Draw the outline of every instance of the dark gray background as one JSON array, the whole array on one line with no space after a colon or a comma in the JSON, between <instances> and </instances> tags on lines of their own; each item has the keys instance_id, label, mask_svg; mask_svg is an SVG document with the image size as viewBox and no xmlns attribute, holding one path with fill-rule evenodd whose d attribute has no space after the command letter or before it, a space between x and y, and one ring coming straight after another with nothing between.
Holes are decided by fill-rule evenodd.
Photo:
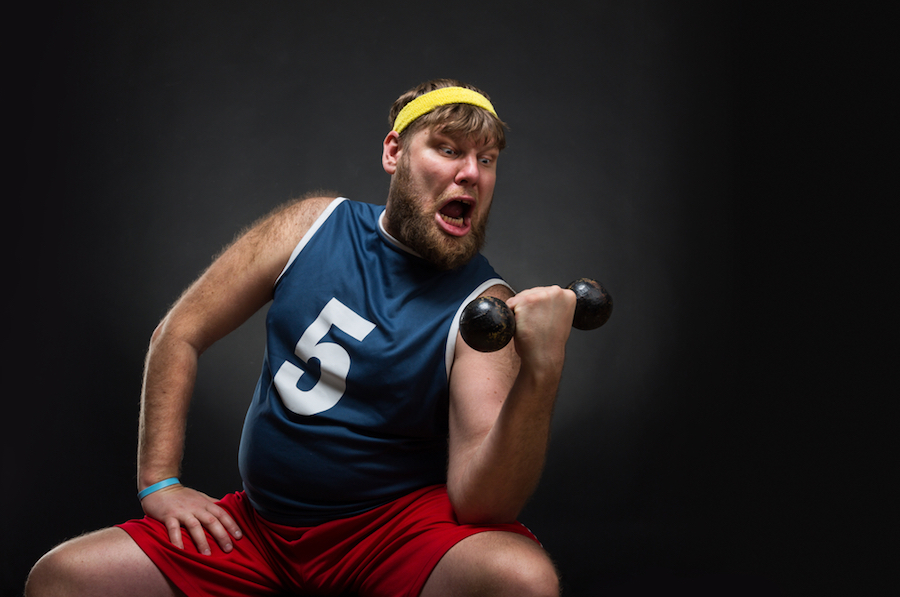
<instances>
[{"instance_id":1,"label":"dark gray background","mask_svg":"<svg viewBox=\"0 0 900 597\"><path fill-rule=\"evenodd\" d=\"M402 91L430 77L457 77L484 88L512 130L503 157L486 253L500 273L518 288L596 277L615 297L615 312L604 329L573 333L545 476L522 518L558 561L567 596L689 591L693 594L801 594L844 577L861 556L853 543L843 543L838 567L829 540L845 527L831 489L841 461L822 439L831 434L806 414L810 377L787 374L819 365L801 349L794 330L808 316L797 292L808 273L805 250L784 255L778 243L809 234L794 213L811 189L792 178L807 126L821 108L797 98L815 54L794 41L793 29L807 18L725 9L720 2L497 2L440 4L353 2L86 2L46 9L20 23L27 34L13 61L23 74L20 198L10 216L13 279L8 398L19 414L4 421L3 496L3 595L16 595L32 562L62 539L142 515L135 494L135 443L142 361L150 333L169 305L237 231L293 195L324 187L358 200L383 204L389 180L379 164L389 105ZM216 496L240 488L235 456L242 420L262 360L261 314L203 356L189 427L183 482Z\"/></svg>"}]
</instances>

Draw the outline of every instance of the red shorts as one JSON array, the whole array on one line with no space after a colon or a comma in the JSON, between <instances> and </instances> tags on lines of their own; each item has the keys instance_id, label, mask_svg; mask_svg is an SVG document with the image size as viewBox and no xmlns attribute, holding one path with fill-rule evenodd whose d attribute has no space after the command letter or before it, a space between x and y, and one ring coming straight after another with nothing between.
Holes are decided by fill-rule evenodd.
<instances>
[{"instance_id":1,"label":"red shorts","mask_svg":"<svg viewBox=\"0 0 900 597\"><path fill-rule=\"evenodd\" d=\"M291 527L268 522L258 515L242 492L228 495L219 503L234 519L245 536L233 542L234 548L230 553L223 553L210 536L211 556L200 555L188 534L182 529L185 550L181 550L170 543L165 525L148 517L117 525L128 533L166 576L187 595L235 597L253 595L280 595L287 592L302 595L358 595L366 597L418 596L432 570L451 547L468 536L485 531L508 531L537 540L521 523L493 525L461 525L456 522L445 486L432 486L417 491L400 499L351 518L329 522L313 527Z\"/></svg>"}]
</instances>

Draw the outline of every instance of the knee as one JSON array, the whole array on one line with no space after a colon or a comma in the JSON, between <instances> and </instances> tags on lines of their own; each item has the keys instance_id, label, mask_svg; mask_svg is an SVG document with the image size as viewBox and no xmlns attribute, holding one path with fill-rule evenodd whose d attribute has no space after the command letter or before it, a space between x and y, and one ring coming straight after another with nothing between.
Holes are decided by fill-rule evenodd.
<instances>
[{"instance_id":1,"label":"knee","mask_svg":"<svg viewBox=\"0 0 900 597\"><path fill-rule=\"evenodd\" d=\"M560 586L558 573L552 561L542 550L535 550L525 553L519 552L499 554L488 563L489 573L493 578L498 594L522 597L558 597L560 593Z\"/></svg>"},{"instance_id":2,"label":"knee","mask_svg":"<svg viewBox=\"0 0 900 597\"><path fill-rule=\"evenodd\" d=\"M90 594L93 579L92 575L106 568L110 568L112 563L96 556L94 546L98 539L104 536L102 532L94 532L71 539L55 547L38 560L29 574L25 588L25 597L41 597L45 596Z\"/></svg>"},{"instance_id":3,"label":"knee","mask_svg":"<svg viewBox=\"0 0 900 597\"><path fill-rule=\"evenodd\" d=\"M121 529L113 527L88 534L68 541L51 550L35 564L26 583L25 597L95 595L173 595L175 589L129 535Z\"/></svg>"},{"instance_id":4,"label":"knee","mask_svg":"<svg viewBox=\"0 0 900 597\"><path fill-rule=\"evenodd\" d=\"M55 548L39 559L30 572L26 582L24 593L25 597L39 597L64 594L60 589L65 586L67 577L70 573L74 564L69 554L65 544Z\"/></svg>"},{"instance_id":5,"label":"knee","mask_svg":"<svg viewBox=\"0 0 900 597\"><path fill-rule=\"evenodd\" d=\"M555 566L545 551L532 540L513 533L497 532L484 532L471 536L454 546L438 564L422 591L422 597L442 597L446 595L491 595L495 597L558 597L560 592L559 581Z\"/></svg>"}]
</instances>

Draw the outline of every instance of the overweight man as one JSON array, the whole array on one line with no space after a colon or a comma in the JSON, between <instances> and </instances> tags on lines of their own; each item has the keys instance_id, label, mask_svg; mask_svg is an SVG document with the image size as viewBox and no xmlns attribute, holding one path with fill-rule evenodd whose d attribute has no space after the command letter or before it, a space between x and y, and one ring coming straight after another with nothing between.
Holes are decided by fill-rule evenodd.
<instances>
[{"instance_id":1,"label":"overweight man","mask_svg":"<svg viewBox=\"0 0 900 597\"><path fill-rule=\"evenodd\" d=\"M184 292L151 335L142 391L138 459L138 495L145 517L69 540L46 554L33 568L26 589L27 597L83 595L122 596L355 595L371 597L475 595L558 596L556 569L536 537L516 520L541 475L575 304L574 292L553 286L514 293L480 253L494 193L499 156L505 145L505 128L488 96L472 86L455 80L433 80L400 95L390 110L391 129L383 141L382 164L391 181L385 206L337 197L313 196L288 203L249 228ZM265 362L244 423L238 457L243 489L216 500L179 481L189 405L201 353L267 306ZM493 353L476 352L458 337L459 314L470 300L481 295L504 299L517 318L513 342Z\"/></svg>"}]
</instances>

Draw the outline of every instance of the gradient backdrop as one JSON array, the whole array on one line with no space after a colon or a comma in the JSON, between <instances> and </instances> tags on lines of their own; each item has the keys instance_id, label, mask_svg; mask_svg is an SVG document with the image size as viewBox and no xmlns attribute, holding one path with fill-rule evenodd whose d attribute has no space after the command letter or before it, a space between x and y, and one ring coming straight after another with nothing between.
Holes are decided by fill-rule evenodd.
<instances>
[{"instance_id":1,"label":"gradient backdrop","mask_svg":"<svg viewBox=\"0 0 900 597\"><path fill-rule=\"evenodd\" d=\"M484 88L512 130L503 157L486 254L517 289L595 276L615 298L614 316L599 332L573 332L544 481L522 518L558 561L567 596L631 595L661 587L701 594L787 594L814 581L816 561L797 545L819 527L789 513L804 509L791 460L790 428L770 415L773 389L758 379L763 363L752 355L769 335L752 297L738 298L756 264L753 191L738 180L752 168L738 152L768 119L754 110L753 59L743 18L713 2L485 2L479 3L265 2L84 2L45 10L28 22L22 178L27 188L11 224L26 234L13 250L18 278L11 336L16 356L6 364L18 415L4 420L3 474L5 483L2 554L3 595L17 595L29 567L41 554L63 539L142 514L135 495L136 424L144 352L153 328L179 294L241 228L297 194L323 187L355 199L383 204L389 180L379 164L389 105L399 93L429 77L458 77ZM241 424L261 364L263 315L259 315L203 356L189 427L183 481L214 496L240 488L236 457Z\"/></svg>"}]
</instances>

